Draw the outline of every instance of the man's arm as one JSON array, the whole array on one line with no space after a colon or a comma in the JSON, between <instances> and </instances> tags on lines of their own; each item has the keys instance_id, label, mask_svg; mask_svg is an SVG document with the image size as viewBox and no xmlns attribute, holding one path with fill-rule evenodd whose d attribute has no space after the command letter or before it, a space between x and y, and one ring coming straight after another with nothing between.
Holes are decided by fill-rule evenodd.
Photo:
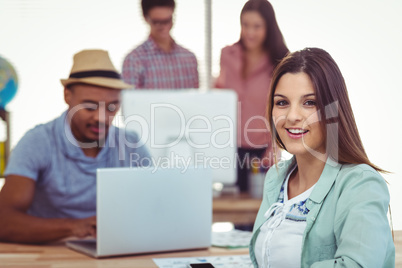
<instances>
[{"instance_id":1,"label":"man's arm","mask_svg":"<svg viewBox=\"0 0 402 268\"><path fill-rule=\"evenodd\" d=\"M24 243L45 243L71 236L81 237L90 236L96 236L96 216L83 219L48 219L31 216L26 213L32 202L35 190L35 181L26 177L15 175L10 175L6 177L6 181L0 193L0 241Z\"/></svg>"},{"instance_id":2,"label":"man's arm","mask_svg":"<svg viewBox=\"0 0 402 268\"><path fill-rule=\"evenodd\" d=\"M129 53L124 60L122 70L122 79L127 83L134 86L135 89L143 88L144 84L144 76L143 78L144 67L141 62L139 56L134 53Z\"/></svg>"},{"instance_id":3,"label":"man's arm","mask_svg":"<svg viewBox=\"0 0 402 268\"><path fill-rule=\"evenodd\" d=\"M199 78L198 67L198 63L196 58L195 55L193 55L194 59L194 67L193 71L194 75L194 83L193 88L199 88Z\"/></svg>"}]
</instances>

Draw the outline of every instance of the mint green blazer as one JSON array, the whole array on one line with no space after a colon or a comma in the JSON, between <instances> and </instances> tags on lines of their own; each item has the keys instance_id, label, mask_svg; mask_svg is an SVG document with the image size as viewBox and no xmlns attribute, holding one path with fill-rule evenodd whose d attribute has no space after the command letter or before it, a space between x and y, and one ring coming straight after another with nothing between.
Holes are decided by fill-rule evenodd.
<instances>
[{"instance_id":1,"label":"mint green blazer","mask_svg":"<svg viewBox=\"0 0 402 268\"><path fill-rule=\"evenodd\" d=\"M339 164L328 158L325 167L306 204L309 211L306 220L307 224L302 241L301 267L312 267L316 268L337 267L391 268L395 266L395 249L387 216L389 202L390 198L386 182L380 174L368 165ZM257 267L254 251L255 244L261 225L266 221L264 214L273 203L277 201L281 186L289 169L295 162L294 158L290 160L278 163L277 167L272 167L268 172L265 179L263 199L254 225L253 234L250 244L250 256L254 266Z\"/></svg>"}]
</instances>

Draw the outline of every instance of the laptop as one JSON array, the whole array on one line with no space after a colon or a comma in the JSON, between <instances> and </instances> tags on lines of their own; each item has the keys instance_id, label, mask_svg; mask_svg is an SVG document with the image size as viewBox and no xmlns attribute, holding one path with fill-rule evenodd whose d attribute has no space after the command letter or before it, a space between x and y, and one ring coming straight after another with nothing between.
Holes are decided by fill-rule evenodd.
<instances>
[{"instance_id":1,"label":"laptop","mask_svg":"<svg viewBox=\"0 0 402 268\"><path fill-rule=\"evenodd\" d=\"M212 204L212 173L209 169L201 167L194 167L183 170L183 168L106 168L97 170L97 238L90 240L67 240L66 245L70 248L93 257L98 258L113 256L207 248L211 245Z\"/></svg>"}]
</instances>

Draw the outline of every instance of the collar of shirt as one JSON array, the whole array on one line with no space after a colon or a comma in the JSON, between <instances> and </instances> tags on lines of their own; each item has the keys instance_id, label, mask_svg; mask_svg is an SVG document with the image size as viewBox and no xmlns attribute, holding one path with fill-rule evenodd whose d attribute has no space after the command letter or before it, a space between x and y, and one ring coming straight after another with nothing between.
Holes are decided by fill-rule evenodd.
<instances>
[{"instance_id":1,"label":"collar of shirt","mask_svg":"<svg viewBox=\"0 0 402 268\"><path fill-rule=\"evenodd\" d=\"M172 48L170 52L166 52L159 47L157 43L153 40L151 36L149 36L146 42L145 42L149 49L153 51L157 51L159 53L171 53L177 50L178 47L176 43L173 38L171 38L172 44Z\"/></svg>"},{"instance_id":2,"label":"collar of shirt","mask_svg":"<svg viewBox=\"0 0 402 268\"><path fill-rule=\"evenodd\" d=\"M60 144L60 148L64 155L69 158L78 161L89 164L90 163L96 163L100 161L104 160L108 157L109 145L111 136L115 136L115 130L113 126L110 126L108 136L102 149L95 158L87 157L82 150L78 142L73 135L71 128L67 119L67 110L62 115L62 116L57 119L58 121L56 124L56 138Z\"/></svg>"}]
</instances>

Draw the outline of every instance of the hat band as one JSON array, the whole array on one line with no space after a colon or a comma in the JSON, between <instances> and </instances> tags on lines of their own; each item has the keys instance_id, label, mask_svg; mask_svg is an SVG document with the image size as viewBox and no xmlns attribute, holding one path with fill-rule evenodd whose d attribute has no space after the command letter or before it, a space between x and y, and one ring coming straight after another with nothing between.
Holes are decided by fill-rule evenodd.
<instances>
[{"instance_id":1,"label":"hat band","mask_svg":"<svg viewBox=\"0 0 402 268\"><path fill-rule=\"evenodd\" d=\"M96 77L103 77L110 78L121 79L120 75L117 72L113 71L81 71L83 72L79 72L71 73L69 77L70 78L79 78Z\"/></svg>"}]
</instances>

